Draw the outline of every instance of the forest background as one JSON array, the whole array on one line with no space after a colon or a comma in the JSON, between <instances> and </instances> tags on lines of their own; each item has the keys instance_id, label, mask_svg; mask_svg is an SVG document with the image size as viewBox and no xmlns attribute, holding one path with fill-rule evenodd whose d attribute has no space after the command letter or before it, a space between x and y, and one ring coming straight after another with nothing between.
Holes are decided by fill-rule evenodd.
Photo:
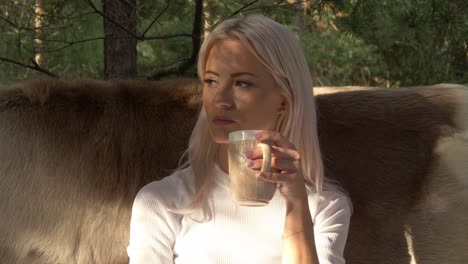
<instances>
[{"instance_id":1,"label":"forest background","mask_svg":"<svg viewBox=\"0 0 468 264\"><path fill-rule=\"evenodd\" d=\"M229 17L254 13L261 13L285 25L296 33L304 48L315 86L355 85L391 87L445 83L468 84L468 0L314 0L310 1L288 0L93 0L0 0L0 84L7 84L29 78L47 76L66 79L81 78L106 79L159 79L180 76L196 77L196 55L205 35L218 23Z\"/></svg>"}]
</instances>

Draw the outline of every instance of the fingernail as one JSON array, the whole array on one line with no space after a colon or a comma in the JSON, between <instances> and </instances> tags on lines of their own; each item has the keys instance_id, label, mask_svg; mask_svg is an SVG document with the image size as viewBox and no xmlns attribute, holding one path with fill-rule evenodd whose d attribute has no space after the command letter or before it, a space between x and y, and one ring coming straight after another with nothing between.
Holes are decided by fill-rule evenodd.
<instances>
[{"instance_id":1,"label":"fingernail","mask_svg":"<svg viewBox=\"0 0 468 264\"><path fill-rule=\"evenodd\" d=\"M258 139L259 139L263 136L262 135L261 133L257 133L256 135L255 133L255 138Z\"/></svg>"},{"instance_id":2,"label":"fingernail","mask_svg":"<svg viewBox=\"0 0 468 264\"><path fill-rule=\"evenodd\" d=\"M265 173L261 172L260 171L259 177L263 178L267 178L267 175Z\"/></svg>"},{"instance_id":3,"label":"fingernail","mask_svg":"<svg viewBox=\"0 0 468 264\"><path fill-rule=\"evenodd\" d=\"M254 162L253 161L249 161L247 164L248 167L252 167L254 164Z\"/></svg>"},{"instance_id":4,"label":"fingernail","mask_svg":"<svg viewBox=\"0 0 468 264\"><path fill-rule=\"evenodd\" d=\"M248 150L250 151L245 152L245 156L248 158L251 158L253 155L252 151Z\"/></svg>"}]
</instances>

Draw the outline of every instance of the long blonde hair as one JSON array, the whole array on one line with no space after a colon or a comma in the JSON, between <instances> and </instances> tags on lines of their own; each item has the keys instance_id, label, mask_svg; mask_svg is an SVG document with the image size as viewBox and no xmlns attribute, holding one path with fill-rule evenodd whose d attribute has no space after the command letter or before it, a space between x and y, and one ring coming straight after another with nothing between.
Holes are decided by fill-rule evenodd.
<instances>
[{"instance_id":1,"label":"long blonde hair","mask_svg":"<svg viewBox=\"0 0 468 264\"><path fill-rule=\"evenodd\" d=\"M284 26L262 15L247 15L249 16L232 18L224 21L220 24L207 36L200 49L198 59L198 78L203 80L208 53L216 42L230 38L234 38L241 41L271 73L287 103L284 115L281 122L277 126L277 130L293 143L301 155L302 170L308 191L315 190L320 193L324 186L324 171L317 131L317 120L311 78L308 65L299 42L295 35ZM191 204L186 209L178 211L187 213L201 207L213 181L213 172L216 161L217 144L213 141L208 130L208 124L205 110L203 106L189 141L188 147L181 159L186 158L185 162L179 165L179 169L185 168L191 165L195 178L194 196Z\"/></svg>"}]
</instances>

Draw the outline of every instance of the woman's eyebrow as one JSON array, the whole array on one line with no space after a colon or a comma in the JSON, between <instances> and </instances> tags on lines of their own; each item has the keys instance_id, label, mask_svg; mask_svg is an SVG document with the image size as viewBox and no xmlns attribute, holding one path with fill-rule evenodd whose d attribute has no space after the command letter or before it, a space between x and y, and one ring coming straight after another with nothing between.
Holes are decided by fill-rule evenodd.
<instances>
[{"instance_id":1,"label":"woman's eyebrow","mask_svg":"<svg viewBox=\"0 0 468 264\"><path fill-rule=\"evenodd\" d=\"M249 75L256 78L258 77L254 74L249 72L237 72L239 73L235 73L231 74L232 77L236 77L242 75Z\"/></svg>"},{"instance_id":2,"label":"woman's eyebrow","mask_svg":"<svg viewBox=\"0 0 468 264\"><path fill-rule=\"evenodd\" d=\"M236 77L242 75L249 75L253 77L258 78L255 74L248 72L236 72L238 73L233 73L232 72L231 77ZM208 69L205 73L205 74L209 73L215 75L219 77L219 74L213 71L209 70Z\"/></svg>"},{"instance_id":3,"label":"woman's eyebrow","mask_svg":"<svg viewBox=\"0 0 468 264\"><path fill-rule=\"evenodd\" d=\"M220 75L215 72L210 70L206 70L205 73L206 74L210 73L211 74L215 75L219 77L219 76Z\"/></svg>"}]
</instances>

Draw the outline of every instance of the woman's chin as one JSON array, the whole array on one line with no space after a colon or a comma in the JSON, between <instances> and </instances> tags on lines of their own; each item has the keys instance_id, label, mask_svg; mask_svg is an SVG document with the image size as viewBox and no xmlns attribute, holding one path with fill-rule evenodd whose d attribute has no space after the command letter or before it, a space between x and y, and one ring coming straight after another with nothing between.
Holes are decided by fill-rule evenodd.
<instances>
[{"instance_id":1,"label":"woman's chin","mask_svg":"<svg viewBox=\"0 0 468 264\"><path fill-rule=\"evenodd\" d=\"M218 144L227 144L228 142L228 136L226 135L227 136L222 135L218 135L216 136L212 136L213 141Z\"/></svg>"},{"instance_id":2,"label":"woman's chin","mask_svg":"<svg viewBox=\"0 0 468 264\"><path fill-rule=\"evenodd\" d=\"M230 132L232 132L232 131L228 131L216 129L211 129L210 133L213 141L218 144L227 144L228 142L228 137ZM234 131L236 130L232 130Z\"/></svg>"}]
</instances>

